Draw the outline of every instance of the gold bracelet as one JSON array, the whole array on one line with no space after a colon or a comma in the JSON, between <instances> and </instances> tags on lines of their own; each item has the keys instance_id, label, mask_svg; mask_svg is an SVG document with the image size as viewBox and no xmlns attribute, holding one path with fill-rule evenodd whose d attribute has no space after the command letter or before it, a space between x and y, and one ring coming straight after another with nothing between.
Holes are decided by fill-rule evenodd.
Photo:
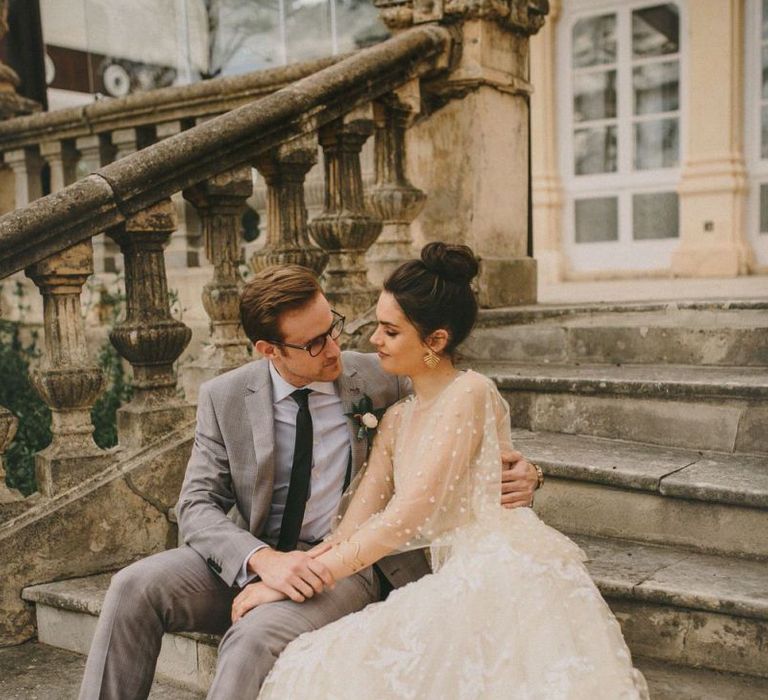
<instances>
[{"instance_id":1,"label":"gold bracelet","mask_svg":"<svg viewBox=\"0 0 768 700\"><path fill-rule=\"evenodd\" d=\"M544 483L544 476L543 472L541 468L537 463L529 462L535 470L537 475L537 483L536 490L540 489Z\"/></svg>"}]
</instances>

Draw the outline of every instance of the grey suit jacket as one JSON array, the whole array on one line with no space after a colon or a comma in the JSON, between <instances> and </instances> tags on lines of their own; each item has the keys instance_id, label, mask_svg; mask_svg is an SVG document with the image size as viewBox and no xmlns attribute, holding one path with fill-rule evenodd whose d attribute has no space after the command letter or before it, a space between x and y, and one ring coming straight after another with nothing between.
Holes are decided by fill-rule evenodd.
<instances>
[{"instance_id":1,"label":"grey suit jacket","mask_svg":"<svg viewBox=\"0 0 768 700\"><path fill-rule=\"evenodd\" d=\"M187 468L177 508L180 530L185 543L196 551L226 584L232 586L248 553L264 542L260 539L271 505L274 476L274 431L272 389L267 360L256 360L201 385L198 397L197 422L193 449ZM388 407L408 391L408 384L382 371L375 355L347 351L342 354L342 374L336 383L345 413L366 394L371 398L375 408ZM403 585L428 572L429 568L423 551L416 551L388 557L379 562L379 567L394 586ZM359 470L367 455L367 439L357 439L358 424L350 417L349 424L352 474ZM233 506L238 517L227 517Z\"/></svg>"}]
</instances>

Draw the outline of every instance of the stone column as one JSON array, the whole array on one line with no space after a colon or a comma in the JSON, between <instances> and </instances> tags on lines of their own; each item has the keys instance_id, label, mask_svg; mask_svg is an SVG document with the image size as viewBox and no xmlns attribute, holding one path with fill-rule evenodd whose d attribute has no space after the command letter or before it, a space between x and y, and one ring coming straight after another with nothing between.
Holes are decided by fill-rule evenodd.
<instances>
[{"instance_id":1,"label":"stone column","mask_svg":"<svg viewBox=\"0 0 768 700\"><path fill-rule=\"evenodd\" d=\"M177 397L174 364L190 340L191 330L171 316L163 249L175 229L175 217L171 200L167 199L129 218L126 223L110 231L109 235L120 247L124 258L127 313L125 320L118 323L110 333L110 339L120 355L129 361L133 369L132 387L134 394L132 400L118 410L118 432L120 444L132 448L141 447L181 426L186 421L194 419L194 407Z\"/></svg>"},{"instance_id":2,"label":"stone column","mask_svg":"<svg viewBox=\"0 0 768 700\"><path fill-rule=\"evenodd\" d=\"M375 301L376 291L368 281L365 254L381 233L382 221L365 208L360 157L361 148L373 131L372 115L351 114L320 128L319 139L324 154L325 202L323 212L310 223L310 230L313 237L328 254L328 265L324 273L324 289L328 298L338 311L351 319L364 313Z\"/></svg>"},{"instance_id":3,"label":"stone column","mask_svg":"<svg viewBox=\"0 0 768 700\"><path fill-rule=\"evenodd\" d=\"M211 321L211 342L203 348L201 357L195 362L184 366L183 379L186 399L195 403L199 385L204 381L243 364L249 359L247 348L248 342L242 332L239 316L239 291L241 254L240 235L240 217L246 201L253 191L252 170L247 166L220 174L185 191L183 196L196 207L202 224L207 259L213 266L213 279L205 285L202 295L203 305Z\"/></svg>"},{"instance_id":4,"label":"stone column","mask_svg":"<svg viewBox=\"0 0 768 700\"><path fill-rule=\"evenodd\" d=\"M11 169L14 174L15 182L15 208L22 208L42 196L42 181L41 176L43 161L36 149L32 148L25 148L4 152L3 160Z\"/></svg>"},{"instance_id":5,"label":"stone column","mask_svg":"<svg viewBox=\"0 0 768 700\"><path fill-rule=\"evenodd\" d=\"M680 245L671 258L673 273L683 276L733 276L746 273L754 267L754 254L747 240L746 213L748 188L743 145L744 4L741 0L699 0L688 5L688 77L686 85L688 107L687 140L680 187Z\"/></svg>"},{"instance_id":6,"label":"stone column","mask_svg":"<svg viewBox=\"0 0 768 700\"><path fill-rule=\"evenodd\" d=\"M317 161L317 143L315 139L306 137L287 143L257 158L254 165L267 183L267 240L264 248L256 252L250 260L251 267L256 271L275 264L299 264L312 269L319 274L327 264L328 256L310 241L304 190L305 176Z\"/></svg>"},{"instance_id":7,"label":"stone column","mask_svg":"<svg viewBox=\"0 0 768 700\"><path fill-rule=\"evenodd\" d=\"M79 136L75 141L75 147L80 155L80 164L79 169L82 174L92 173L112 161L114 150L104 137L100 135ZM115 258L111 251L107 254L106 247L107 241L106 234L103 233L93 237L94 263L95 273L100 274L107 272L115 272Z\"/></svg>"},{"instance_id":8,"label":"stone column","mask_svg":"<svg viewBox=\"0 0 768 700\"><path fill-rule=\"evenodd\" d=\"M545 284L560 282L564 277L566 265L562 242L562 225L564 200L558 153L556 74L556 31L562 0L550 0L550 9L546 24L539 33L530 39L530 63L531 83L535 88L531 96L531 147L533 202L533 250L537 265L539 280Z\"/></svg>"},{"instance_id":9,"label":"stone column","mask_svg":"<svg viewBox=\"0 0 768 700\"><path fill-rule=\"evenodd\" d=\"M50 170L50 189L52 193L59 191L76 180L77 152L72 141L46 141L40 144L40 154L47 163Z\"/></svg>"},{"instance_id":10,"label":"stone column","mask_svg":"<svg viewBox=\"0 0 768 700\"><path fill-rule=\"evenodd\" d=\"M88 357L80 301L82 287L93 271L92 245L88 239L27 269L27 274L39 288L43 297L45 349L40 368L31 373L32 383L52 411L52 443L36 456L37 489L46 496L52 496L77 484L109 464L112 458L94 443L90 412L104 385L102 370Z\"/></svg>"},{"instance_id":11,"label":"stone column","mask_svg":"<svg viewBox=\"0 0 768 700\"><path fill-rule=\"evenodd\" d=\"M4 454L14 438L18 425L18 419L7 409L0 405L0 522L7 517L11 517L19 511L24 500L23 496L18 490L8 487L6 481L6 474L4 466Z\"/></svg>"},{"instance_id":12,"label":"stone column","mask_svg":"<svg viewBox=\"0 0 768 700\"><path fill-rule=\"evenodd\" d=\"M375 183L368 196L369 207L383 220L382 233L369 250L366 257L368 264L368 278L375 287L380 288L385 280L394 269L414 255L410 226L423 207L426 197L425 193L411 184L405 173L405 136L406 130L413 117L420 109L418 80L409 85L408 95L414 98L410 105L394 96L390 99L377 102L374 106L375 130Z\"/></svg>"},{"instance_id":13,"label":"stone column","mask_svg":"<svg viewBox=\"0 0 768 700\"><path fill-rule=\"evenodd\" d=\"M536 261L527 255L528 141L528 99L531 89L528 79L528 38L542 27L548 7L546 0L477 0L473 2L429 3L416 0L377 0L384 21L395 32L417 23L434 22L453 26L460 35L460 55L451 57L446 76L421 82L430 103L441 107L407 131L408 174L413 183L428 194L425 207L412 227L416 247L433 240L470 244L482 262L479 282L480 302L483 307L499 307L536 302Z\"/></svg>"}]
</instances>

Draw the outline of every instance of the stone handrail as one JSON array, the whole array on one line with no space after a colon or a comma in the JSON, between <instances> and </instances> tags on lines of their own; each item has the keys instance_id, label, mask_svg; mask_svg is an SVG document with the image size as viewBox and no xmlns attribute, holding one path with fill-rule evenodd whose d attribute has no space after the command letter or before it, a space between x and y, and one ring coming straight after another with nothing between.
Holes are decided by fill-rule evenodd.
<instances>
[{"instance_id":1,"label":"stone handrail","mask_svg":"<svg viewBox=\"0 0 768 700\"><path fill-rule=\"evenodd\" d=\"M123 97L97 100L86 105L14 118L0 123L0 153L34 145L47 140L74 139L120 129L148 126L171 121L188 121L193 124L202 117L217 115L249 103L346 58L347 54L297 63L292 65L234 76L217 78L188 85L168 87Z\"/></svg>"},{"instance_id":2,"label":"stone handrail","mask_svg":"<svg viewBox=\"0 0 768 700\"><path fill-rule=\"evenodd\" d=\"M391 91L436 66L428 60L440 58L450 41L449 31L441 27L430 25L409 30L383 43L357 53L251 104L245 105L110 164L65 189L34 201L28 206L0 217L0 278L27 267L70 245L92 237L174 193L221 172L252 161L258 154L293 138L316 132L319 127Z\"/></svg>"}]
</instances>

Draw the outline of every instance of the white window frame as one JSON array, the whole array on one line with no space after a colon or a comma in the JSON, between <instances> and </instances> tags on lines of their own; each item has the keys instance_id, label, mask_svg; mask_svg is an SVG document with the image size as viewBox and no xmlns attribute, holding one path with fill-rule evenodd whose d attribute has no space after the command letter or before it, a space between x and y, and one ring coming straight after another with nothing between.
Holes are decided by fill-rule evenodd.
<instances>
[{"instance_id":1,"label":"white window frame","mask_svg":"<svg viewBox=\"0 0 768 700\"><path fill-rule=\"evenodd\" d=\"M768 158L761 158L762 63L761 59L762 33L762 0L748 0L745 9L745 54L744 59L745 71L744 90L745 122L744 127L746 164L749 176L748 214L747 218L748 238L753 247L759 268L764 269L768 268L768 234L760 234L760 185L768 185Z\"/></svg>"},{"instance_id":2,"label":"white window frame","mask_svg":"<svg viewBox=\"0 0 768 700\"><path fill-rule=\"evenodd\" d=\"M687 11L686 0L574 0L564 4L564 10L558 28L558 130L562 146L560 168L566 193L563 224L563 245L572 273L647 272L669 270L672 253L679 246L680 238L634 240L632 230L632 195L677 191L687 142ZM635 116L633 110L632 67L638 63L631 56L631 11L673 1L679 8L679 50L675 58L679 63L679 107L677 111L679 144L678 165L673 168L634 170L634 125L637 121L662 119L665 113ZM617 116L619 155L617 173L575 176L572 132L576 126L573 113L573 86L571 60L573 26L581 18L614 12L617 16L618 60L616 64L618 93ZM593 197L615 196L618 200L618 241L575 243L574 200L586 195ZM641 64L670 61L670 55L642 59ZM623 81L622 70L629 78Z\"/></svg>"}]
</instances>

